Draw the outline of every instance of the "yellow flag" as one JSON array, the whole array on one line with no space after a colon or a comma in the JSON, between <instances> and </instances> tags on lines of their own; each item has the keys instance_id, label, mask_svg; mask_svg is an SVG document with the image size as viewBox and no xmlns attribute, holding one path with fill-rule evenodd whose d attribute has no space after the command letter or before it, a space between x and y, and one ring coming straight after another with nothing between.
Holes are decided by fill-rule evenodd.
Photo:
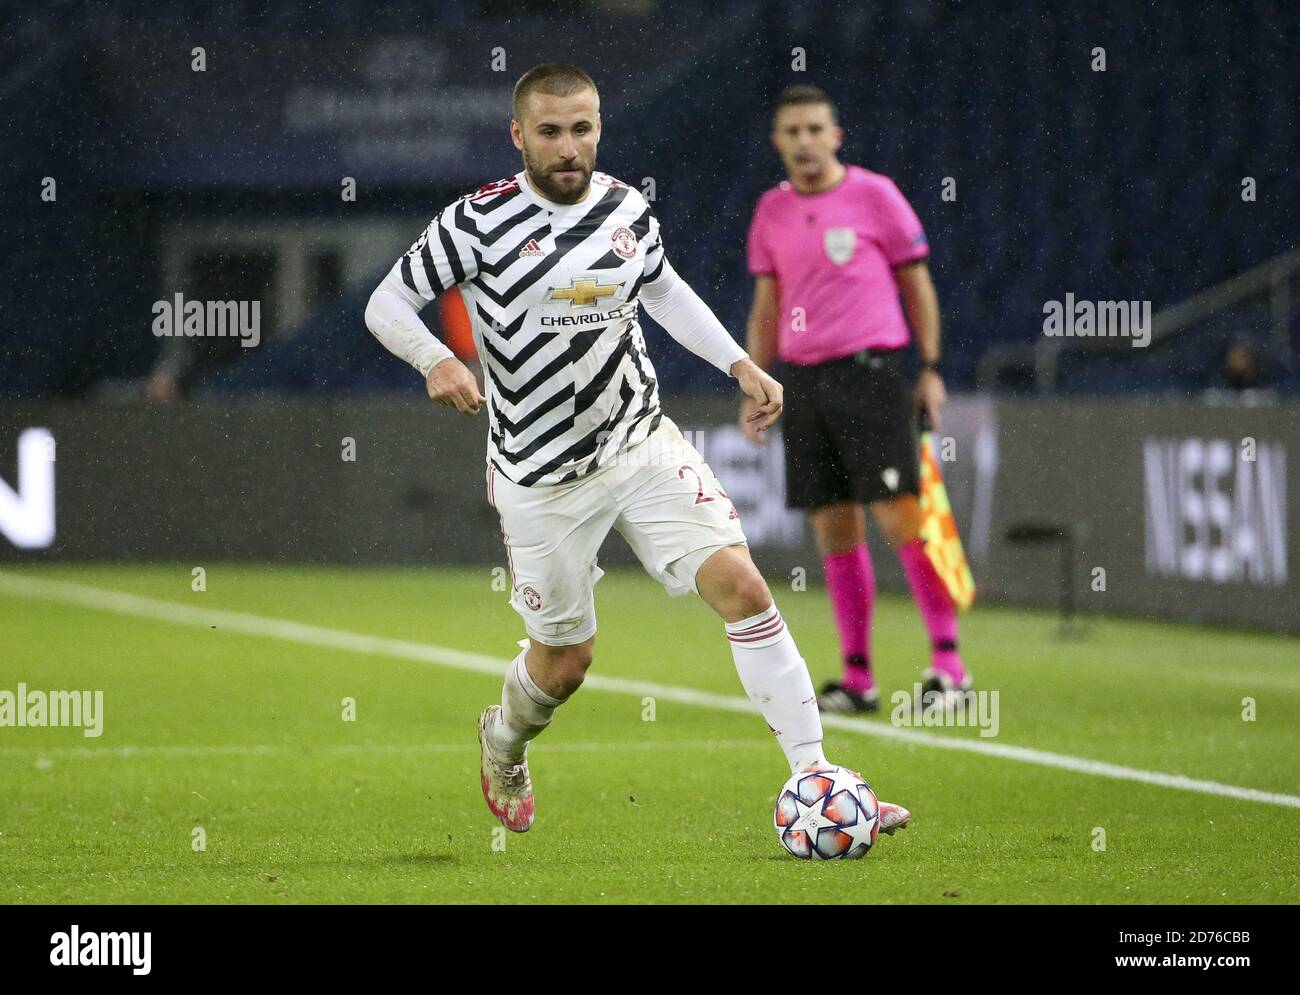
<instances>
[{"instance_id":1,"label":"yellow flag","mask_svg":"<svg viewBox=\"0 0 1300 995\"><path fill-rule=\"evenodd\" d=\"M975 587L959 536L956 524L932 445L932 433L926 432L921 434L920 455L921 474L920 491L921 524L920 533L926 552L938 575L944 582L957 608L962 611L969 609L975 597Z\"/></svg>"}]
</instances>

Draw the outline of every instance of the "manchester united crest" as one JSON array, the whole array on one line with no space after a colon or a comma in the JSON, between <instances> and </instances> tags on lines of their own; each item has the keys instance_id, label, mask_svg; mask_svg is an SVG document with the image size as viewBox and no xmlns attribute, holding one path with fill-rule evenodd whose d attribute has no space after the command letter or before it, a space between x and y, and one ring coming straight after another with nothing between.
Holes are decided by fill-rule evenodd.
<instances>
[{"instance_id":1,"label":"manchester united crest","mask_svg":"<svg viewBox=\"0 0 1300 995\"><path fill-rule=\"evenodd\" d=\"M611 240L615 254L624 259L630 259L635 256L638 241L634 232L627 227L620 227L611 235Z\"/></svg>"}]
</instances>

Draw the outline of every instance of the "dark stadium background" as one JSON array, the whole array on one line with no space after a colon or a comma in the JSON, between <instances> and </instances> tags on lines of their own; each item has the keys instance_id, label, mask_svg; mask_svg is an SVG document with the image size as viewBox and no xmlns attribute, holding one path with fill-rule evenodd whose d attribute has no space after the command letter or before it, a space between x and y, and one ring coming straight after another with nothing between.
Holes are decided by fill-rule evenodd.
<instances>
[{"instance_id":1,"label":"dark stadium background","mask_svg":"<svg viewBox=\"0 0 1300 995\"><path fill-rule=\"evenodd\" d=\"M1296 247L1300 193L1297 156L1300 9L1289 3L710 3L511 4L486 2L188 3L162 2L6 5L0 110L4 123L3 395L13 397L87 394L107 379L144 375L160 344L139 325L160 288L163 229L184 218L348 220L395 215L412 239L446 199L519 168L505 131L510 85L534 61L573 60L588 66L604 89L601 167L624 179L656 178L658 208L679 265L731 329L741 332L750 289L741 249L757 194L782 177L767 138L770 100L787 83L816 82L834 95L848 136L842 157L895 177L929 230L953 387L972 388L981 356L996 343L1031 343L1041 332L1041 302L1071 292L1095 299L1151 299L1157 312ZM445 85L473 83L491 103L492 126L454 129L456 170L380 162L372 173L340 154L340 130L284 134L282 120L289 80L409 93L435 106L447 100ZM353 390L406 385L409 373L366 342L359 316L371 279L305 317L314 349L309 372L289 347L266 349L248 383L300 390ZM1193 390L1210 385L1222 344L1208 337L1170 361L1062 369L1064 390ZM690 389L716 383L705 366L678 350L657 350L664 386ZM366 78L365 60L381 40L421 46L394 79ZM1268 340L1271 377L1290 391L1300 386L1295 359ZM58 210L29 194L47 174L59 180ZM340 202L339 181L357 175L358 203ZM207 72L188 70L193 45L207 48ZM959 182L956 203L939 200L945 175ZM807 50L807 72L788 70L796 45ZM1257 181L1258 201L1242 202L1240 178ZM505 47L507 71L491 72L491 48ZM1108 70L1092 72L1089 51L1104 46ZM392 260L377 255L371 276L378 277Z\"/></svg>"}]
</instances>

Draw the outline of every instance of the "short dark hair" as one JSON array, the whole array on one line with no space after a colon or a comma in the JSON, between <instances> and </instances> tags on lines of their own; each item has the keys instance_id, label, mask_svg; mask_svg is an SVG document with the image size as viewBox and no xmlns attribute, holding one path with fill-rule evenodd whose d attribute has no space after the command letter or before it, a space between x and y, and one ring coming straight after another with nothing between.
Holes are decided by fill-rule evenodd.
<instances>
[{"instance_id":1,"label":"short dark hair","mask_svg":"<svg viewBox=\"0 0 1300 995\"><path fill-rule=\"evenodd\" d=\"M522 120L521 109L527 97L535 92L562 97L570 96L583 89L590 89L599 96L596 85L589 75L579 67L566 64L546 63L534 67L524 74L515 85L512 98L512 112L516 120Z\"/></svg>"},{"instance_id":2,"label":"short dark hair","mask_svg":"<svg viewBox=\"0 0 1300 995\"><path fill-rule=\"evenodd\" d=\"M774 120L782 109L789 106L825 104L829 108L832 120L837 123L838 119L836 107L827 93L819 87L812 85L796 85L787 88L778 97L773 108L773 116Z\"/></svg>"}]
</instances>

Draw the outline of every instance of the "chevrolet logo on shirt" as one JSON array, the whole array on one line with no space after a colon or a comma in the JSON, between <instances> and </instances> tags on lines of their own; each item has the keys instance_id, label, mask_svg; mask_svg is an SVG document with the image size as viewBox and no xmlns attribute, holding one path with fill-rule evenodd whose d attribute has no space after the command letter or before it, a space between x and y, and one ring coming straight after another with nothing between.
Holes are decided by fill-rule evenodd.
<instances>
[{"instance_id":1,"label":"chevrolet logo on shirt","mask_svg":"<svg viewBox=\"0 0 1300 995\"><path fill-rule=\"evenodd\" d=\"M581 306L592 305L602 298L613 296L621 284L605 285L599 285L595 278L580 278L571 280L571 288L554 288L548 300L567 301L574 306Z\"/></svg>"},{"instance_id":2,"label":"chevrolet logo on shirt","mask_svg":"<svg viewBox=\"0 0 1300 995\"><path fill-rule=\"evenodd\" d=\"M635 300L620 305L608 311L594 311L577 314L551 315L543 315L538 319L541 327L580 327L598 324L604 324L637 317L638 304Z\"/></svg>"}]
</instances>

